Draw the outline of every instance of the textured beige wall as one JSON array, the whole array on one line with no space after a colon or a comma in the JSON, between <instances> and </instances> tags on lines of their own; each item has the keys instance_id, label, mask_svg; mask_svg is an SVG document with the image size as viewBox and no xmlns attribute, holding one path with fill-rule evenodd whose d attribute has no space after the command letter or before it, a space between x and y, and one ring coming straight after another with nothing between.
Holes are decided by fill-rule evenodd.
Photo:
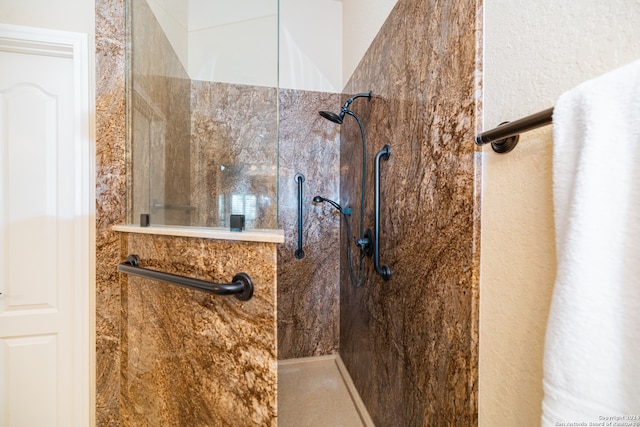
<instances>
[{"instance_id":1,"label":"textured beige wall","mask_svg":"<svg viewBox=\"0 0 640 427\"><path fill-rule=\"evenodd\" d=\"M488 148L484 148L482 217L479 396L479 426L514 425L539 425L541 412L543 347L546 324L555 274L555 243L552 198L552 126L522 136L519 146L509 155L497 155ZM627 0L564 2L552 0L485 0L484 65L484 128L488 129L506 120L513 120L552 106L560 94L580 83L640 57L640 25L640 2Z\"/></svg>"},{"instance_id":2,"label":"textured beige wall","mask_svg":"<svg viewBox=\"0 0 640 427\"><path fill-rule=\"evenodd\" d=\"M397 2L397 0L343 0L343 18L342 75L342 83L344 87L347 84L351 76L391 11Z\"/></svg>"},{"instance_id":3,"label":"textured beige wall","mask_svg":"<svg viewBox=\"0 0 640 427\"><path fill-rule=\"evenodd\" d=\"M0 23L18 25L84 33L88 34L89 69L90 97L92 111L93 107L95 56L95 45L94 41L95 29L95 0L65 0L53 2L49 0L0 0Z\"/></svg>"},{"instance_id":4,"label":"textured beige wall","mask_svg":"<svg viewBox=\"0 0 640 427\"><path fill-rule=\"evenodd\" d=\"M66 0L53 2L49 0L1 0L0 5L0 22L15 25L21 25L68 31L84 32L94 36L94 24L95 8L93 0Z\"/></svg>"},{"instance_id":5,"label":"textured beige wall","mask_svg":"<svg viewBox=\"0 0 640 427\"><path fill-rule=\"evenodd\" d=\"M280 0L280 38L279 83L280 88L322 92L339 93L343 87L342 74L342 3L334 0Z\"/></svg>"}]
</instances>

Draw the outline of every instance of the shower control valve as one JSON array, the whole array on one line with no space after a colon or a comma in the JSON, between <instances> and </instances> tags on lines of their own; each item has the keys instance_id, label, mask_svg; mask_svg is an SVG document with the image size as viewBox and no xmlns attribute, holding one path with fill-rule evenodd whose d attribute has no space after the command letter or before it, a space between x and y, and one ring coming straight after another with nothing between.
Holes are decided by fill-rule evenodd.
<instances>
[{"instance_id":1,"label":"shower control valve","mask_svg":"<svg viewBox=\"0 0 640 427\"><path fill-rule=\"evenodd\" d=\"M369 243L369 241L367 238L363 238L361 239L357 239L356 242L356 246L360 247L364 249L364 248L368 247Z\"/></svg>"},{"instance_id":2,"label":"shower control valve","mask_svg":"<svg viewBox=\"0 0 640 427\"><path fill-rule=\"evenodd\" d=\"M372 247L373 236L371 230L367 229L364 234L364 237L356 240L356 246L360 247L361 251L367 256L371 256L373 253L373 245Z\"/></svg>"}]
</instances>

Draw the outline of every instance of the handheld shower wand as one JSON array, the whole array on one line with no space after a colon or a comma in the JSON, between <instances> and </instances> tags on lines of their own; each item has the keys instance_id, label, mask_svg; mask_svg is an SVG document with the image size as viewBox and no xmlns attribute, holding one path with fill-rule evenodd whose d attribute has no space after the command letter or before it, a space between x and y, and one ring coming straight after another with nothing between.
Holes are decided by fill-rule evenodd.
<instances>
[{"instance_id":1,"label":"handheld shower wand","mask_svg":"<svg viewBox=\"0 0 640 427\"><path fill-rule=\"evenodd\" d=\"M366 149L366 142L364 128L361 121L357 115L349 109L352 102L358 98L365 97L371 100L373 92L369 91L368 93L359 93L349 98L342 107L339 114L327 111L319 111L319 114L324 118L340 125L343 123L345 115L350 115L356 120L361 134L362 154L361 193L360 213L359 234L358 238L354 237L355 244L360 250L359 275L357 282L353 277L351 265L350 249L351 241L349 223L349 218L345 215L345 221L347 225L348 244L347 249L349 268L352 282L354 286L358 286L362 283L363 261L364 256L370 256L373 251L371 235L364 232L365 195L366 193L366 172L367 168ZM338 210L344 214L342 210ZM349 208L349 216L351 211Z\"/></svg>"},{"instance_id":2,"label":"handheld shower wand","mask_svg":"<svg viewBox=\"0 0 640 427\"><path fill-rule=\"evenodd\" d=\"M312 199L314 203L321 203L325 202L330 204L341 214L345 215L349 215L351 214L351 210L350 208L344 209L336 202L332 200L320 196L316 196Z\"/></svg>"},{"instance_id":3,"label":"handheld shower wand","mask_svg":"<svg viewBox=\"0 0 640 427\"><path fill-rule=\"evenodd\" d=\"M343 217L345 221L347 239L349 240L351 233L350 228L349 217L351 214L351 209L347 208L343 209L340 204L332 200L320 196L316 196L312 199L314 203L328 203L334 207ZM351 245L349 241L347 245L347 256L348 270L351 282L356 287L361 285L363 277L363 264L362 260L364 256L364 252L361 252L359 267L359 275L357 281L354 275L351 260Z\"/></svg>"}]
</instances>

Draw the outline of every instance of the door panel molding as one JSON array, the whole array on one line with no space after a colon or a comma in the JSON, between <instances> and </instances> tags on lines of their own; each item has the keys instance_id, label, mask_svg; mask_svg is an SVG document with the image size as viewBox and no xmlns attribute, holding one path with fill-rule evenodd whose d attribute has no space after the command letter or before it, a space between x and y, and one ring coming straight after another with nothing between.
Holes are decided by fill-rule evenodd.
<instances>
[{"instance_id":1,"label":"door panel molding","mask_svg":"<svg viewBox=\"0 0 640 427\"><path fill-rule=\"evenodd\" d=\"M0 51L49 57L71 59L73 66L73 108L72 115L74 123L72 149L74 199L70 202L73 207L72 218L63 218L70 223L64 225L61 231L73 235L72 244L68 245L69 253L57 253L57 259L72 266L73 274L80 286L74 286L71 297L72 302L74 346L63 351L75 361L71 382L75 384L73 392L77 408L73 414L67 414L73 426L95 426L95 194L95 131L94 126L95 104L91 97L92 92L89 80L89 46L87 34L4 24L0 24ZM5 356L18 351L21 347L10 346L25 343L38 342L38 335L5 339ZM0 357L0 365L8 362ZM4 295L7 290L0 289ZM0 306L1 300L4 296L0 293ZM43 310L44 316L48 310Z\"/></svg>"}]
</instances>

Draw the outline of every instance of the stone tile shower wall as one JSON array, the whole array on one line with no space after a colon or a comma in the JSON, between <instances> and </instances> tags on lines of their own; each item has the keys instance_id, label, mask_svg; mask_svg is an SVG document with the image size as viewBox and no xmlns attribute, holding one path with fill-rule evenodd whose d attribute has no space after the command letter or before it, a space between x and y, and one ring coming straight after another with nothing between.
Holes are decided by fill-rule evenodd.
<instances>
[{"instance_id":1,"label":"stone tile shower wall","mask_svg":"<svg viewBox=\"0 0 640 427\"><path fill-rule=\"evenodd\" d=\"M277 229L277 202L276 198L277 176L277 123L278 117L277 88L252 86L213 82L191 81L191 205L194 209L191 224L197 226L214 226L229 227L228 220L232 210L233 197L254 198L256 209L253 214L249 211L245 212L247 228Z\"/></svg>"},{"instance_id":2,"label":"stone tile shower wall","mask_svg":"<svg viewBox=\"0 0 640 427\"><path fill-rule=\"evenodd\" d=\"M346 87L345 94L372 90L375 98L370 102L358 99L351 107L365 124L369 165L366 218L366 226L373 227L373 158L386 143L391 144L391 158L381 163L381 262L390 265L393 275L386 283L373 270L372 259L367 259L365 280L360 288L351 287L346 266L345 239L342 235L340 323L340 353L376 425L431 426L477 426L478 246L479 220L474 186L475 162L473 138L477 119L476 89L476 18L479 8L475 0L399 0ZM341 200L358 200L360 193L360 133L354 121L347 117L341 136ZM355 203L353 219L359 216L359 203Z\"/></svg>"},{"instance_id":3,"label":"stone tile shower wall","mask_svg":"<svg viewBox=\"0 0 640 427\"><path fill-rule=\"evenodd\" d=\"M121 259L120 237L110 227L125 222L126 193L125 182L126 169L125 160L125 30L124 0L96 0L96 203L96 426L120 426L119 404L120 400L120 348L121 319L120 278L115 267Z\"/></svg>"},{"instance_id":4,"label":"stone tile shower wall","mask_svg":"<svg viewBox=\"0 0 640 427\"><path fill-rule=\"evenodd\" d=\"M254 298L243 303L232 296L218 296L131 276L123 290L123 344L121 373L122 426L276 426L276 335L275 302L276 251L274 243L233 242L128 234L128 251L139 255L146 268L228 284L236 273L247 272L255 283Z\"/></svg>"},{"instance_id":5,"label":"stone tile shower wall","mask_svg":"<svg viewBox=\"0 0 640 427\"><path fill-rule=\"evenodd\" d=\"M377 98L352 105L367 127L369 164L367 225L373 225L373 155L387 142L392 144L392 159L382 164L383 211L382 260L390 265L395 275L386 283L372 273L369 259L364 286L354 290L348 282L344 251L341 255L340 306L340 353L377 425L477 425L477 218L475 214L473 133L477 114L474 101L476 2L457 0L444 4L430 0L401 0L346 88L348 94L372 89ZM162 238L132 235L120 237L110 227L125 222L125 119L124 86L125 7L123 0L96 0L97 18L97 299L97 426L109 426L193 422L235 425L275 424L275 316L275 291L275 246L207 242L200 239ZM280 92L282 128L281 225L287 234L287 243L278 249L280 287L278 295L279 358L288 358L330 353L337 349L337 302L332 294L339 268L331 251L338 249L340 219L329 206L312 206L308 201L317 193L354 207L353 217L358 218L359 178L359 133L350 117L343 129L340 166L337 170L331 145L341 128L317 117L317 109L337 110L341 104L335 95L284 91ZM194 295L188 291L119 277L115 265L132 250L156 267L222 280L240 267L259 278L261 298L250 308L233 300ZM296 243L295 214L291 209L293 175L299 171L306 174L306 261L291 257ZM231 355L240 355L225 378L235 385L229 389L207 374L226 369ZM251 336L251 340L238 340L233 331L217 332L222 317ZM340 197L336 194L338 187L327 170L341 174ZM189 402L182 401L189 392L208 393ZM148 404L141 415L136 404ZM152 359L151 351L158 350L158 360ZM255 324L246 315L257 315ZM221 351L202 351L212 347Z\"/></svg>"},{"instance_id":6,"label":"stone tile shower wall","mask_svg":"<svg viewBox=\"0 0 640 427\"><path fill-rule=\"evenodd\" d=\"M276 244L229 243L171 237L155 237L140 235L119 236L111 227L125 223L126 192L125 39L125 0L96 0L96 103L97 109L96 270L96 425L104 426L203 425L275 425L276 367L275 297L276 281ZM225 297L211 298L182 289L168 289L162 285L119 275L115 267L131 251L137 251L147 265L206 279L227 280L240 268L253 277L257 287L255 299L241 305Z\"/></svg>"},{"instance_id":7,"label":"stone tile shower wall","mask_svg":"<svg viewBox=\"0 0 640 427\"><path fill-rule=\"evenodd\" d=\"M279 125L279 224L285 233L285 243L278 246L278 360L334 354L338 351L339 337L339 248L340 217L329 204L312 204L313 197L318 195L334 200L339 200L339 126L322 119L318 114L318 110L338 110L340 106L340 95L326 93L281 89L279 93L280 114ZM300 172L306 177L303 186L303 246L305 257L297 260L294 255L298 245L297 225L298 189L294 176Z\"/></svg>"}]
</instances>

